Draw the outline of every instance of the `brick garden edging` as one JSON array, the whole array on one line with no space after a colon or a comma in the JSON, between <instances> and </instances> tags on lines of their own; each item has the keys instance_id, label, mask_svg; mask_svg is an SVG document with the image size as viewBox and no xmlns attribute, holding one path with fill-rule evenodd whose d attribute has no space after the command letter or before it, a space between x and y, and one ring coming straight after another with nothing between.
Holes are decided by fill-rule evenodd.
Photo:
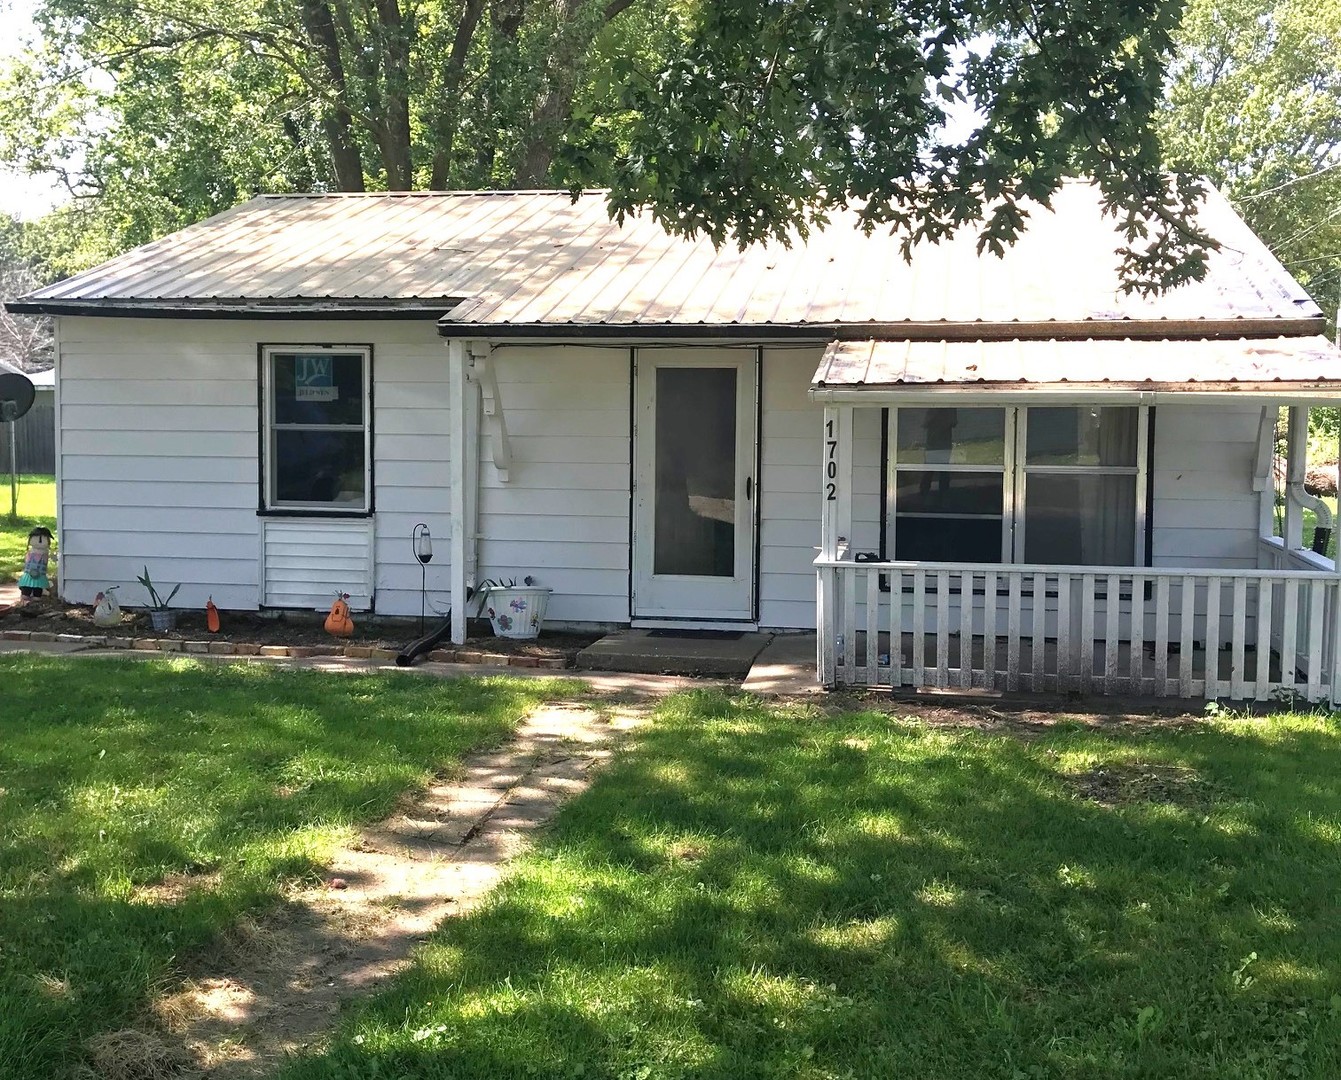
<instances>
[{"instance_id":1,"label":"brick garden edging","mask_svg":"<svg viewBox=\"0 0 1341 1080\"><path fill-rule=\"evenodd\" d=\"M0 640L39 643L56 642L82 644L92 647L171 653L300 658L333 657L395 661L397 650L357 645L287 646L225 641L200 641L112 636L99 636L24 630L2 630ZM436 649L426 655L431 662L562 670L569 666L568 660L560 657L540 657L510 654L495 654L472 649Z\"/></svg>"}]
</instances>

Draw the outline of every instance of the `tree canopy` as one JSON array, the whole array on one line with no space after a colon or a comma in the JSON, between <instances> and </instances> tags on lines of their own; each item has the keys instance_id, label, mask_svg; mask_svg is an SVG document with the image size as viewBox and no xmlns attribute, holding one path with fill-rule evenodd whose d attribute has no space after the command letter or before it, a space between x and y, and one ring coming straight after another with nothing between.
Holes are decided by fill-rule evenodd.
<instances>
[{"instance_id":1,"label":"tree canopy","mask_svg":"<svg viewBox=\"0 0 1341 1080\"><path fill-rule=\"evenodd\" d=\"M1155 126L1179 8L1156 0L841 0L680 0L667 6L629 0L40 0L41 47L9 67L0 110L0 152L28 168L62 175L81 198L66 214L94 219L67 232L81 241L69 263L89 261L213 212L261 190L609 185L612 214L649 212L674 232L709 235L719 243L790 242L843 206L855 206L867 227L896 229L910 246L972 227L984 250L1001 251L1070 174L1093 176L1127 237L1120 264L1127 286L1145 291L1200 276L1209 239L1188 224L1187 212L1199 189L1194 179L1164 173Z\"/></svg>"},{"instance_id":2,"label":"tree canopy","mask_svg":"<svg viewBox=\"0 0 1341 1080\"><path fill-rule=\"evenodd\" d=\"M1245 219L1330 315L1341 293L1341 4L1336 0L1190 0L1176 36L1178 51L1158 126L1170 161L1181 168L1205 175L1222 188Z\"/></svg>"}]
</instances>

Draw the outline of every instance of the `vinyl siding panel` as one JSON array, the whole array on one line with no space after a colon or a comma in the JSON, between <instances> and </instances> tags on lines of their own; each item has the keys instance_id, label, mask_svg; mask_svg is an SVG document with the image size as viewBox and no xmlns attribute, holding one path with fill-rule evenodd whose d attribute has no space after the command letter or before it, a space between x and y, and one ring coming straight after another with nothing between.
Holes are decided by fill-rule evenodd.
<instances>
[{"instance_id":1,"label":"vinyl siding panel","mask_svg":"<svg viewBox=\"0 0 1341 1080\"><path fill-rule=\"evenodd\" d=\"M201 607L210 595L220 607L255 609L258 601L256 338L243 324L223 326L177 321L65 318L60 320L61 476L59 535L62 596L73 602L91 603L98 590L118 584L123 604L144 603L143 591L135 579L145 565L160 589L183 583L174 606Z\"/></svg>"},{"instance_id":2,"label":"vinyl siding panel","mask_svg":"<svg viewBox=\"0 0 1341 1080\"><path fill-rule=\"evenodd\" d=\"M449 474L447 351L433 323L162 320L63 318L60 327L60 374L63 417L60 543L63 595L86 604L106 584L121 584L123 601L134 604L141 592L134 579L147 562L156 581L183 584L178 603L199 608L210 594L224 608L255 609L265 597L272 606L324 607L337 589L366 594L375 586L379 613L418 615L421 571L410 550L409 533L416 522L426 521L440 542L427 579L434 604L446 605ZM373 351L375 517L337 524L357 529L361 550L339 559L293 523L325 525L323 519L258 518L258 423L257 349L259 344L371 344ZM262 523L277 524L278 532L266 533L275 571L267 585L262 574Z\"/></svg>"},{"instance_id":3,"label":"vinyl siding panel","mask_svg":"<svg viewBox=\"0 0 1341 1080\"><path fill-rule=\"evenodd\" d=\"M1152 462L1153 496L1150 509L1153 529L1151 556L1155 567L1208 567L1253 568L1257 566L1259 494L1252 490L1260 407L1232 404L1223 406L1160 406L1155 412L1155 433Z\"/></svg>"},{"instance_id":4,"label":"vinyl siding panel","mask_svg":"<svg viewBox=\"0 0 1341 1080\"><path fill-rule=\"evenodd\" d=\"M375 563L376 612L386 615L419 616L421 608L421 567L413 554L410 537L416 523L426 523L434 540L434 557L423 576L428 592L428 611L444 610L450 606L450 383L446 345L431 324L402 324L396 331L386 330L374 350L374 403Z\"/></svg>"},{"instance_id":5,"label":"vinyl siding panel","mask_svg":"<svg viewBox=\"0 0 1341 1080\"><path fill-rule=\"evenodd\" d=\"M329 606L337 592L347 593L351 610L370 610L373 599L373 523L366 519L353 521L298 519L267 519L262 522L263 577L260 603L267 607L312 609L320 610Z\"/></svg>"},{"instance_id":6,"label":"vinyl siding panel","mask_svg":"<svg viewBox=\"0 0 1341 1080\"><path fill-rule=\"evenodd\" d=\"M489 438L481 436L479 577L488 578L535 576L537 583L553 589L546 618L553 622L623 623L628 621L630 474L630 350L574 345L545 347L499 347L492 356L513 458L505 483L492 465Z\"/></svg>"},{"instance_id":7,"label":"vinyl siding panel","mask_svg":"<svg viewBox=\"0 0 1341 1080\"><path fill-rule=\"evenodd\" d=\"M760 486L760 625L775 628L813 628L815 624L815 572L812 564L818 550L821 498L822 409L808 399L809 382L823 354L822 348L777 348L764 349L762 379L762 440ZM853 477L853 536L849 538L854 550L878 550L880 515L880 409L858 409L855 415Z\"/></svg>"}]
</instances>

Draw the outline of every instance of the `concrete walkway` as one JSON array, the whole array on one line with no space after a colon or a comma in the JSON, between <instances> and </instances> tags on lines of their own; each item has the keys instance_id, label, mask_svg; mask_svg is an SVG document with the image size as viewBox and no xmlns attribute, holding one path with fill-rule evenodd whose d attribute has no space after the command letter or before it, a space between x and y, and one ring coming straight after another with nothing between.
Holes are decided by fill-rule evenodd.
<instances>
[{"instance_id":1,"label":"concrete walkway","mask_svg":"<svg viewBox=\"0 0 1341 1080\"><path fill-rule=\"evenodd\" d=\"M768 697L791 696L819 693L821 689L817 681L817 638L815 633L799 633L777 634L757 657L742 684L742 690Z\"/></svg>"},{"instance_id":2,"label":"concrete walkway","mask_svg":"<svg viewBox=\"0 0 1341 1080\"><path fill-rule=\"evenodd\" d=\"M393 662L372 658L326 657L297 658L192 654L189 658L203 662L264 664L337 673L383 672L446 678L498 675L520 678L573 678L590 686L598 695L659 696L682 690L712 686L744 690L766 696L792 696L819 691L815 679L815 635L806 633L776 635L754 659L743 680L738 676L692 677L633 672L571 669L551 670L449 663L424 662L409 668L398 668ZM25 642L0 640L0 654L22 653L150 660L167 657L182 658L185 654L145 650L105 649L73 641Z\"/></svg>"},{"instance_id":3,"label":"concrete walkway","mask_svg":"<svg viewBox=\"0 0 1341 1080\"><path fill-rule=\"evenodd\" d=\"M4 614L11 609L18 606L21 596L17 585L12 583L0 584L0 614Z\"/></svg>"},{"instance_id":4,"label":"concrete walkway","mask_svg":"<svg viewBox=\"0 0 1341 1080\"><path fill-rule=\"evenodd\" d=\"M642 720L644 705L595 709L583 706L547 705L530 714L512 741L498 750L467 759L458 779L434 785L413 805L364 832L355 843L334 853L322 886L292 895L279 909L249 923L175 991L158 1000L153 1011L166 1033L167 1051L215 1080L269 1075L286 1056L317 1043L333 1025L342 1002L368 992L410 960L412 952L444 919L471 911L499 881L507 863L564 802L590 785L592 768L608 757L621 734Z\"/></svg>"}]
</instances>

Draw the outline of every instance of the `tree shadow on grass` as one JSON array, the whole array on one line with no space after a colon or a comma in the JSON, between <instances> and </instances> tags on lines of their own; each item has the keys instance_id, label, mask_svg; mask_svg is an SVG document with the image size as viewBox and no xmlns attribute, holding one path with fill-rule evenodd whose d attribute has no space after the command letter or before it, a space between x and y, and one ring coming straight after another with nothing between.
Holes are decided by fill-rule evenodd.
<instances>
[{"instance_id":1,"label":"tree shadow on grass","mask_svg":"<svg viewBox=\"0 0 1341 1080\"><path fill-rule=\"evenodd\" d=\"M506 680L436 680L318 673L176 661L138 662L9 657L0 663L0 1077L60 1076L78 1064L84 1037L135 1020L181 960L207 949L242 914L274 903L285 882L316 876L328 845L342 828L377 820L435 770L449 770L469 751L501 742L547 686ZM182 887L168 890L154 888L166 878Z\"/></svg>"},{"instance_id":2,"label":"tree shadow on grass","mask_svg":"<svg viewBox=\"0 0 1341 1080\"><path fill-rule=\"evenodd\" d=\"M1170 732L1060 731L1024 741L1005 735L929 731L871 714L824 720L707 692L679 698L588 794L566 809L546 847L525 861L484 910L446 926L397 985L354 1012L327 1053L296 1063L284 1077L759 1076L948 1077L1331 1076L1341 1074L1340 933L1327 916L1338 907L1337 729L1323 721L1207 725ZM1156 798L1105 805L1078 794L1071 775L1100 760L1175 762L1208 784L1208 802L1188 806Z\"/></svg>"}]
</instances>

